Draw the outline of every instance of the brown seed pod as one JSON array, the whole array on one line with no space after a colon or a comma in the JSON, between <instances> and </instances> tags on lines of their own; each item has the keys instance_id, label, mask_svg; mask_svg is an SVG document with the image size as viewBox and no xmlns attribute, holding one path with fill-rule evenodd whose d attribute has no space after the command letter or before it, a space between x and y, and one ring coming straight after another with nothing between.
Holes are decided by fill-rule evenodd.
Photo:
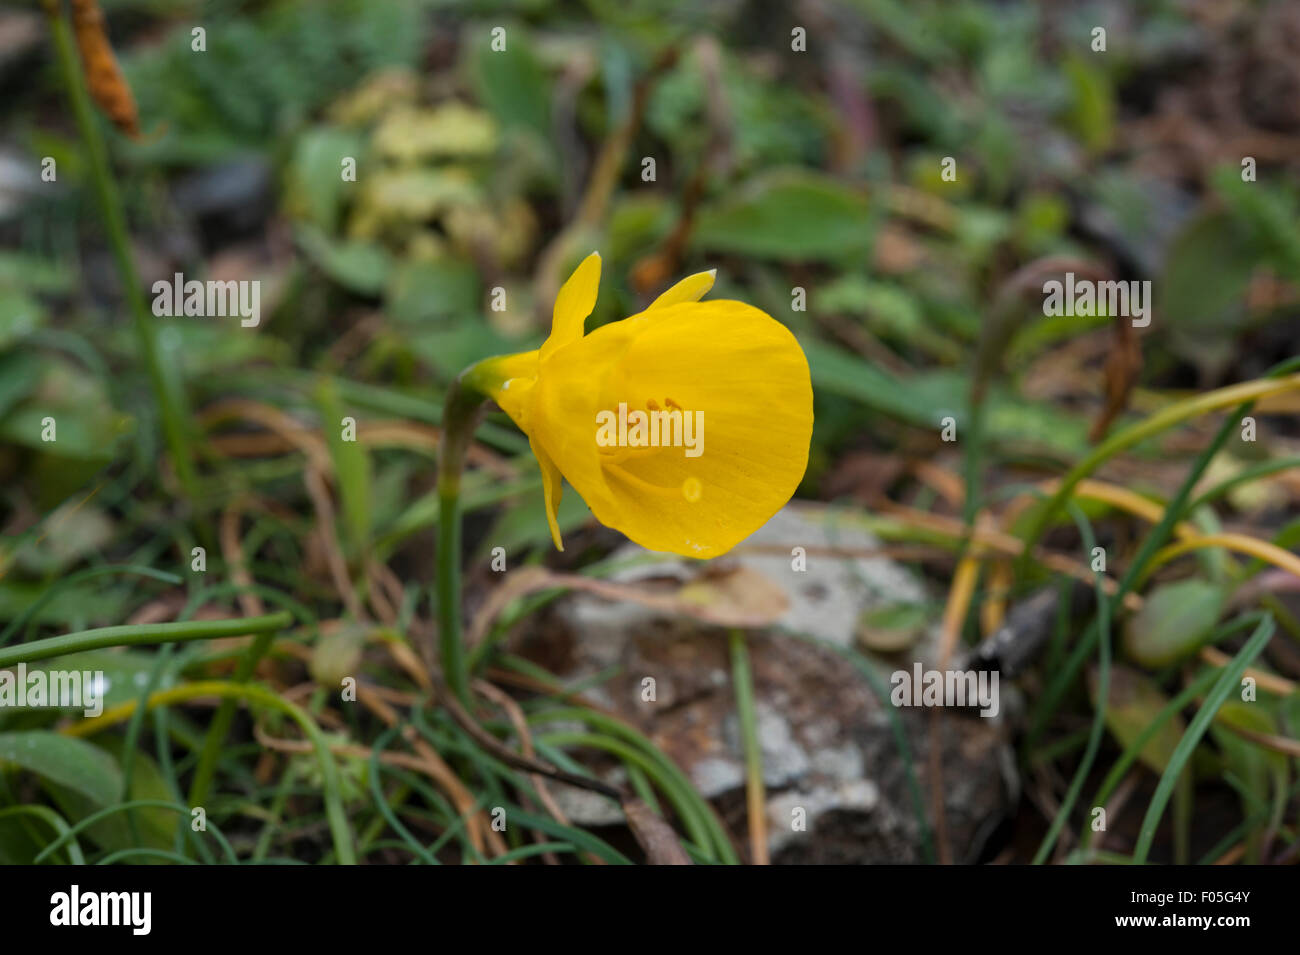
<instances>
[{"instance_id":1,"label":"brown seed pod","mask_svg":"<svg viewBox=\"0 0 1300 955\"><path fill-rule=\"evenodd\" d=\"M96 0L71 0L72 24L89 91L93 99L118 129L135 139L141 138L137 108L133 94L120 69L107 35L105 19Z\"/></svg>"}]
</instances>

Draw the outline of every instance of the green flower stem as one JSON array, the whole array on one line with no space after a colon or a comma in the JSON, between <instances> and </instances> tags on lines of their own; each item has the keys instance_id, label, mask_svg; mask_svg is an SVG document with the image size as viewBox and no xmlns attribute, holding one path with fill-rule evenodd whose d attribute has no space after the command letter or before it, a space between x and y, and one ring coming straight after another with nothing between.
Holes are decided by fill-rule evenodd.
<instances>
[{"instance_id":1,"label":"green flower stem","mask_svg":"<svg viewBox=\"0 0 1300 955\"><path fill-rule=\"evenodd\" d=\"M141 357L147 369L155 401L159 408L164 436L181 486L191 505L198 501L196 476L185 422L190 418L184 394L168 376L160 356L152 313L147 306L132 254L123 211L109 164L105 147L84 80L79 60L67 21L58 2L47 0L43 4L53 34L59 67L67 88L86 155L107 241L110 246L133 320Z\"/></svg>"},{"instance_id":2,"label":"green flower stem","mask_svg":"<svg viewBox=\"0 0 1300 955\"><path fill-rule=\"evenodd\" d=\"M0 648L0 668L54 658L68 654L109 647L156 644L276 632L292 623L292 616L285 611L269 615L237 619L206 621L189 621L155 624L123 625L81 631L8 647Z\"/></svg>"},{"instance_id":3,"label":"green flower stem","mask_svg":"<svg viewBox=\"0 0 1300 955\"><path fill-rule=\"evenodd\" d=\"M729 642L735 696L745 760L747 810L751 848L751 865L766 865L770 862L767 843L766 806L761 749L758 737L754 688L745 634L739 630L731 630Z\"/></svg>"},{"instance_id":4,"label":"green flower stem","mask_svg":"<svg viewBox=\"0 0 1300 955\"><path fill-rule=\"evenodd\" d=\"M438 488L439 510L436 574L440 657L445 682L463 705L469 707L468 677L461 623L461 533L460 488L467 450L481 416L486 397L487 381L484 362L464 370L450 386L444 405L438 467Z\"/></svg>"}]
</instances>

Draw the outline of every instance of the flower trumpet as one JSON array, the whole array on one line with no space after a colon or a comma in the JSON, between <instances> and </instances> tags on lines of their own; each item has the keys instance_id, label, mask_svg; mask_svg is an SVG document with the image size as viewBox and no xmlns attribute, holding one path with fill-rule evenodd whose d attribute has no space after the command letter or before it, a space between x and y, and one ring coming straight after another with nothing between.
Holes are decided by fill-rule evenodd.
<instances>
[{"instance_id":1,"label":"flower trumpet","mask_svg":"<svg viewBox=\"0 0 1300 955\"><path fill-rule=\"evenodd\" d=\"M466 373L471 386L494 399L528 437L543 474L546 511L555 546L564 549L556 516L564 478L583 497L597 519L647 548L701 559L723 554L760 527L791 498L806 469L813 419L811 382L806 358L791 331L761 310L739 301L699 301L713 285L715 271L693 274L667 290L643 312L584 333L584 323L596 304L601 261L595 252L580 264L557 295L550 336L538 350L486 359Z\"/></svg>"}]
</instances>

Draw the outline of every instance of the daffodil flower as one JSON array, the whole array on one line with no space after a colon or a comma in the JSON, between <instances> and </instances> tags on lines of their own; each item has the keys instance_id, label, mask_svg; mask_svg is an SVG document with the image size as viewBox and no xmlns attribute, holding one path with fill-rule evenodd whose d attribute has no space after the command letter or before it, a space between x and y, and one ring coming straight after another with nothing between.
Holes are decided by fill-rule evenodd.
<instances>
[{"instance_id":1,"label":"daffodil flower","mask_svg":"<svg viewBox=\"0 0 1300 955\"><path fill-rule=\"evenodd\" d=\"M546 513L556 547L563 549L556 514L565 478L584 499L597 519L647 548L700 558L722 555L759 528L790 499L805 472L813 421L812 393L807 360L790 330L756 307L737 301L699 301L713 285L715 271L694 274L668 289L643 312L584 334L584 323L596 304L601 261L596 252L586 258L562 287L555 303L551 333L539 350L487 359L466 373L466 383L492 397L528 437L543 474ZM689 454L677 443L610 447L596 439L602 412L627 416L627 411L690 415L699 429L698 446Z\"/></svg>"}]
</instances>

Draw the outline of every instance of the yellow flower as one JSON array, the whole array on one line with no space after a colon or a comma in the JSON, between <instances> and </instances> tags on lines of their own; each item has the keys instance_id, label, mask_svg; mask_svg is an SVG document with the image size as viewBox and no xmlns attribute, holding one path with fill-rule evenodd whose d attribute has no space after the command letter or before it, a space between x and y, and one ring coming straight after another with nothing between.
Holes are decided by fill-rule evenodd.
<instances>
[{"instance_id":1,"label":"yellow flower","mask_svg":"<svg viewBox=\"0 0 1300 955\"><path fill-rule=\"evenodd\" d=\"M539 350L490 359L474 369L473 382L493 397L528 437L542 471L548 520L556 547L563 549L556 518L563 476L587 502L597 519L647 548L703 559L722 554L753 533L790 499L805 472L813 420L812 392L807 361L793 334L761 310L737 301L698 301L713 286L714 271L694 274L670 288L643 312L584 334L584 322L595 306L601 261L595 252L584 260L560 290L554 309L551 334Z\"/></svg>"}]
</instances>

